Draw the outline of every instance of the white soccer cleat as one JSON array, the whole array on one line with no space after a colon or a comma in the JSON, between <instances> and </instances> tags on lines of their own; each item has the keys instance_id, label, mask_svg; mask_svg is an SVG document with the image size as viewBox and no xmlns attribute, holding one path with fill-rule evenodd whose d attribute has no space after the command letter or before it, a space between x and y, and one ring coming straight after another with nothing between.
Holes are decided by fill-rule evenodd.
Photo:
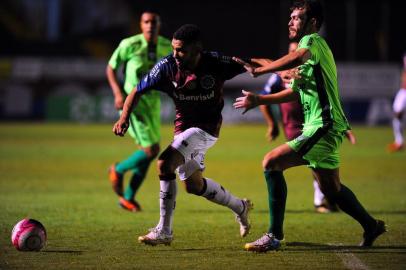
<instances>
[{"instance_id":1,"label":"white soccer cleat","mask_svg":"<svg viewBox=\"0 0 406 270\"><path fill-rule=\"evenodd\" d=\"M244 237L249 234L250 228L251 227L249 217L249 213L253 208L253 203L248 199L242 199L242 203L244 204L244 208L242 213L240 215L236 215L236 220L240 225L240 233L241 237Z\"/></svg>"},{"instance_id":2,"label":"white soccer cleat","mask_svg":"<svg viewBox=\"0 0 406 270\"><path fill-rule=\"evenodd\" d=\"M150 231L147 235L141 236L138 237L138 241L147 245L155 246L161 244L163 244L167 246L170 245L173 239L173 235L172 234L168 234L157 228L152 228L148 230Z\"/></svg>"},{"instance_id":3,"label":"white soccer cleat","mask_svg":"<svg viewBox=\"0 0 406 270\"><path fill-rule=\"evenodd\" d=\"M276 250L280 249L282 244L283 240L279 240L274 237L272 233L267 233L255 241L250 243L246 243L244 248L248 251L261 252L266 252L270 250Z\"/></svg>"}]
</instances>

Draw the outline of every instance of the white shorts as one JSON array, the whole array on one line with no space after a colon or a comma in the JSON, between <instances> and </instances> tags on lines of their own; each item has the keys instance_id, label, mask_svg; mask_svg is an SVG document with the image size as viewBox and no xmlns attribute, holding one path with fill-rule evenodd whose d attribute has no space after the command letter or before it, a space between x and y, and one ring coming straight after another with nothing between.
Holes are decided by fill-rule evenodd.
<instances>
[{"instance_id":1,"label":"white shorts","mask_svg":"<svg viewBox=\"0 0 406 270\"><path fill-rule=\"evenodd\" d=\"M177 172L181 181L185 180L198 170L202 171L205 169L204 160L205 154L209 148L213 146L216 142L217 138L198 128L190 128L175 136L171 146L180 152L183 156L185 160L185 163L177 168Z\"/></svg>"},{"instance_id":2,"label":"white shorts","mask_svg":"<svg viewBox=\"0 0 406 270\"><path fill-rule=\"evenodd\" d=\"M395 113L399 113L404 111L406 107L406 89L403 89L403 88L399 90L394 100L393 105L393 110Z\"/></svg>"}]
</instances>

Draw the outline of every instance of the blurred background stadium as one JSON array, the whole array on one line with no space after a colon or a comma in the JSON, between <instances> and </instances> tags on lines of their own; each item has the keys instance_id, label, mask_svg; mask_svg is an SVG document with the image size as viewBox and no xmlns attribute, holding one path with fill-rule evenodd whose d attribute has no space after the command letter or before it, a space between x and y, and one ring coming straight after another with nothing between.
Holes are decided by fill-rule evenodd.
<instances>
[{"instance_id":1,"label":"blurred background stadium","mask_svg":"<svg viewBox=\"0 0 406 270\"><path fill-rule=\"evenodd\" d=\"M97 122L111 122L116 119L112 96L105 77L105 67L111 54L122 38L139 33L139 15L146 7L160 11L163 23L161 34L170 38L173 32L183 23L195 23L202 29L206 50L217 50L229 55L266 57L275 58L286 52L288 42L287 31L290 0L237 2L205 0L189 1L73 0L2 0L0 4L0 32L2 41L0 45L0 119L4 121L27 120ZM397 1L376 0L368 1L345 0L324 1L325 11L325 25L321 31L330 45L337 60L343 103L351 123L388 124L391 118L391 103L395 93L399 88L400 73L402 66L402 59L406 46L406 38L404 24L398 22L403 15L402 3ZM260 90L268 76L263 76L255 80L246 75L241 75L226 84L227 99L224 114L226 122L245 121L262 121L258 111L249 114L243 118L229 106L241 88L253 90ZM163 105L162 114L164 121L172 121L172 104L166 100Z\"/></svg>"}]
</instances>

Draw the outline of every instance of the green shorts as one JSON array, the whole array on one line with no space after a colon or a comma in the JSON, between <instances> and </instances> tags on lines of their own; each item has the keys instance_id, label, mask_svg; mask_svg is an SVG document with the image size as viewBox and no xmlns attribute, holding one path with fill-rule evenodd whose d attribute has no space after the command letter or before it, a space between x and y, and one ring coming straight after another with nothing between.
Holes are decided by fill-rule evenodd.
<instances>
[{"instance_id":1,"label":"green shorts","mask_svg":"<svg viewBox=\"0 0 406 270\"><path fill-rule=\"evenodd\" d=\"M134 110L130 115L130 125L128 129L128 132L138 145L142 147L148 147L152 145L160 142L161 137L160 130L161 126L160 113L160 96L158 92L154 91L151 91L141 96L139 102Z\"/></svg>"},{"instance_id":2,"label":"green shorts","mask_svg":"<svg viewBox=\"0 0 406 270\"><path fill-rule=\"evenodd\" d=\"M313 168L331 169L335 169L339 167L340 160L339 157L339 148L343 140L344 132L330 129L326 132L321 128L315 128L309 129L303 131L302 135L286 143L295 151L302 155L303 159L309 162L308 167Z\"/></svg>"}]
</instances>

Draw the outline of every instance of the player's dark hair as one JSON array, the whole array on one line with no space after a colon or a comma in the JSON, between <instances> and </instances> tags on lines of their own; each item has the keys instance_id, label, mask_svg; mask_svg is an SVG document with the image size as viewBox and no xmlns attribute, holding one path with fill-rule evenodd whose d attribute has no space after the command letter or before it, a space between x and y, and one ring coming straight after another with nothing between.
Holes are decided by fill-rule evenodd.
<instances>
[{"instance_id":1,"label":"player's dark hair","mask_svg":"<svg viewBox=\"0 0 406 270\"><path fill-rule=\"evenodd\" d=\"M181 40L185 43L192 43L201 42L201 32L199 28L195 25L191 24L186 24L182 26L173 34L173 39Z\"/></svg>"},{"instance_id":2,"label":"player's dark hair","mask_svg":"<svg viewBox=\"0 0 406 270\"><path fill-rule=\"evenodd\" d=\"M305 9L306 11L307 17L308 19L315 18L316 20L316 29L320 29L323 23L324 18L323 13L323 8L321 2L318 0L295 0L292 5L290 9L292 11L295 9Z\"/></svg>"},{"instance_id":3,"label":"player's dark hair","mask_svg":"<svg viewBox=\"0 0 406 270\"><path fill-rule=\"evenodd\" d=\"M160 12L159 10L152 7L148 7L148 8L143 9L141 13L141 14L148 13L155 14L159 16L160 16Z\"/></svg>"}]
</instances>

